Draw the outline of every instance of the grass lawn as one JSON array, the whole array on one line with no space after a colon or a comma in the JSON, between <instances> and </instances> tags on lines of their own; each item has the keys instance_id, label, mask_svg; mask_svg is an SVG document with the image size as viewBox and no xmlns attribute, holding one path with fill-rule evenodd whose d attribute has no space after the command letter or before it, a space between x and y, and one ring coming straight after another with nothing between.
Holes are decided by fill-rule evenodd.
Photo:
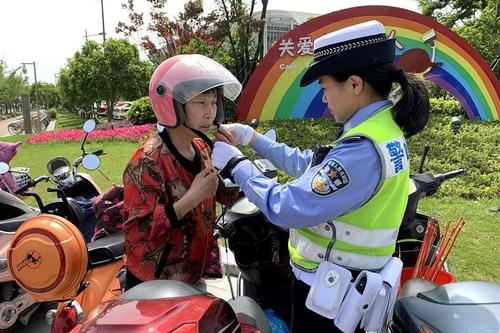
<instances>
[{"instance_id":1,"label":"grass lawn","mask_svg":"<svg viewBox=\"0 0 500 333\"><path fill-rule=\"evenodd\" d=\"M58 113L57 114L57 118L56 122L55 129L70 128L81 128L85 120L85 119L77 115L67 112L60 112Z\"/></svg>"},{"instance_id":2,"label":"grass lawn","mask_svg":"<svg viewBox=\"0 0 500 333\"><path fill-rule=\"evenodd\" d=\"M85 145L86 151L92 151L103 148L106 154L101 156L101 165L98 171L87 171L81 165L78 171L90 174L101 188L102 190L106 190L111 186L111 182L122 184L122 177L123 171L128 161L133 153L140 145L134 142L110 141L100 141L98 142L90 142ZM30 176L35 177L48 174L46 167L49 160L57 156L64 156L71 162L81 156L81 142L58 143L42 144L29 144L24 141L10 165L14 167L19 166L30 167ZM54 193L46 193L44 184L37 185L37 192L41 194L44 201L53 197ZM108 181L102 174L109 178L112 181ZM9 141L18 141L11 138L10 136Z\"/></svg>"},{"instance_id":3,"label":"grass lawn","mask_svg":"<svg viewBox=\"0 0 500 333\"><path fill-rule=\"evenodd\" d=\"M500 282L500 213L487 211L490 208L500 204L500 200L496 199L476 201L470 201L448 197L442 198L438 198L428 197L421 200L419 207L420 210L437 218L441 225L441 230L444 231L444 227L449 220L456 222L462 215L465 219L465 224L449 257L450 269L456 275L459 280L487 280Z\"/></svg>"},{"instance_id":4,"label":"grass lawn","mask_svg":"<svg viewBox=\"0 0 500 333\"><path fill-rule=\"evenodd\" d=\"M452 271L457 275L459 280L466 280L471 279L500 281L500 258L499 254L500 232L499 213L488 212L488 208L500 204L499 200L470 201L446 197L444 198L425 198L421 201L420 210L434 216L443 224L450 220L456 221L461 216L465 216L466 224L462 231L452 252L450 259ZM11 162L11 166L22 166L31 168L31 176L36 177L47 174L46 167L47 161L56 156L65 156L71 162L81 154L80 147L80 142L70 143L31 144L23 143L16 156ZM89 142L86 146L87 151L103 148L107 154L101 157L101 164L100 171L106 175L112 182L121 183L124 168L133 153L138 147L139 143L116 141ZM103 190L109 188L112 184L98 171L89 172ZM41 194L44 201L51 199L55 194L45 192L46 184L40 184L35 191ZM27 136L1 138L10 141L19 141ZM81 166L80 172L88 172Z\"/></svg>"}]
</instances>

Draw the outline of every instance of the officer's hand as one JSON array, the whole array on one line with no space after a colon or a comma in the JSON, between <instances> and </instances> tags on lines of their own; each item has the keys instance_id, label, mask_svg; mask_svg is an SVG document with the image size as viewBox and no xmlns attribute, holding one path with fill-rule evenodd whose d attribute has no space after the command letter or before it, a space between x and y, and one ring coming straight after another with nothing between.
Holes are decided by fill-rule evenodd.
<instances>
[{"instance_id":1,"label":"officer's hand","mask_svg":"<svg viewBox=\"0 0 500 333\"><path fill-rule=\"evenodd\" d=\"M221 125L218 129L216 136L218 140L235 145L236 144L247 146L250 143L255 133L254 129L247 125L235 123L233 124L229 124Z\"/></svg>"},{"instance_id":2,"label":"officer's hand","mask_svg":"<svg viewBox=\"0 0 500 333\"><path fill-rule=\"evenodd\" d=\"M212 154L212 163L217 169L222 170L232 158L236 156L243 155L240 150L233 146L224 142L219 141L214 143L214 146Z\"/></svg>"}]
</instances>

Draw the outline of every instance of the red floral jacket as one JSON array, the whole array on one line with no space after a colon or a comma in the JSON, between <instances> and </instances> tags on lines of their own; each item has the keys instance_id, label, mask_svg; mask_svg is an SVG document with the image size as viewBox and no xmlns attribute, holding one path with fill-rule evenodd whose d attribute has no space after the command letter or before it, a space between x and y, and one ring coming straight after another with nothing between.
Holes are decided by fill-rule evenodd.
<instances>
[{"instance_id":1,"label":"red floral jacket","mask_svg":"<svg viewBox=\"0 0 500 333\"><path fill-rule=\"evenodd\" d=\"M208 265L213 238L216 200L224 204L232 203L237 197L238 190L226 188L220 184L215 198L210 198L203 201L181 219L177 219L173 206L188 190L195 176L202 168L211 167L209 139L194 138L192 142L196 152L196 157L194 163L185 159L172 144L165 131L148 140L138 149L129 162L123 175L124 189L124 216L125 248L127 259L126 268L139 279L145 281L155 279L172 279L194 284L199 281ZM203 137L201 133L196 134Z\"/></svg>"}]
</instances>

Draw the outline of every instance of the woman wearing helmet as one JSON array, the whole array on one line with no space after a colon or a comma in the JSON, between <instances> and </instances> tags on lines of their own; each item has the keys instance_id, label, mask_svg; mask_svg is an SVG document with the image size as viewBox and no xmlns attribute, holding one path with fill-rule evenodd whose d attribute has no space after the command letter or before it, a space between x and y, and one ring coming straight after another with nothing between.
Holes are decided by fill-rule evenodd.
<instances>
[{"instance_id":1,"label":"woman wearing helmet","mask_svg":"<svg viewBox=\"0 0 500 333\"><path fill-rule=\"evenodd\" d=\"M241 91L241 85L229 71L216 62L204 56L192 54L171 57L158 66L152 76L149 87L149 97L158 122L164 129L146 141L131 158L124 172L124 215L125 249L127 257L127 289L143 281L155 279L173 279L195 284L200 281L210 262L210 251L216 243L213 239L213 226L215 219L215 200L226 204L236 198L238 190L228 190L218 184L218 178L210 159L212 141L206 136L214 122L218 124L222 122L224 115L222 96L234 100Z\"/></svg>"}]
</instances>

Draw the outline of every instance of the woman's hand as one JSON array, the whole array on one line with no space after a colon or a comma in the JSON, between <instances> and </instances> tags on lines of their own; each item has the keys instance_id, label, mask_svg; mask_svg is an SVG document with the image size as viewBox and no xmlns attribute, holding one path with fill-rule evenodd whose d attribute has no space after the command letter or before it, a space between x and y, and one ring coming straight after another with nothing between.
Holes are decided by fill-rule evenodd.
<instances>
[{"instance_id":1,"label":"woman's hand","mask_svg":"<svg viewBox=\"0 0 500 333\"><path fill-rule=\"evenodd\" d=\"M179 219L183 218L189 211L193 209L202 201L208 198L215 196L218 186L218 176L217 171L213 168L206 168L196 175L189 189L184 196L174 203L173 207Z\"/></svg>"},{"instance_id":2,"label":"woman's hand","mask_svg":"<svg viewBox=\"0 0 500 333\"><path fill-rule=\"evenodd\" d=\"M213 168L207 168L198 173L193 181L190 188L188 192L192 199L197 203L198 203L205 199L215 196L218 186L218 178L217 171Z\"/></svg>"}]
</instances>

